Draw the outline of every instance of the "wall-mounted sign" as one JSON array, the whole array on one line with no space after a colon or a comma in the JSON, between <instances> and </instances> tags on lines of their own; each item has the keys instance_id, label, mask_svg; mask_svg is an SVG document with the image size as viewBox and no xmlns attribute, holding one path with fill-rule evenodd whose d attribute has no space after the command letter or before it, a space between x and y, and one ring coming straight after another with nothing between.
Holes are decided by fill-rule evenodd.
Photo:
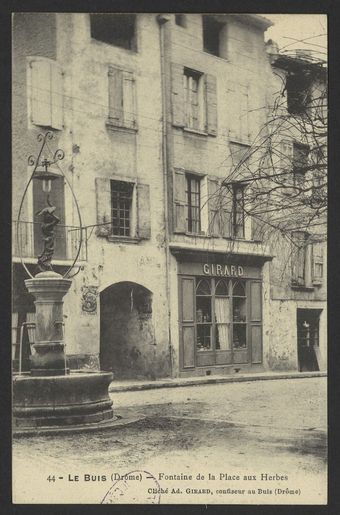
<instances>
[{"instance_id":1,"label":"wall-mounted sign","mask_svg":"<svg viewBox=\"0 0 340 515\"><path fill-rule=\"evenodd\" d=\"M244 274L244 270L243 266L237 265L233 265L209 264L205 263L203 266L203 272L205 275L214 276L238 277L242 277Z\"/></svg>"}]
</instances>

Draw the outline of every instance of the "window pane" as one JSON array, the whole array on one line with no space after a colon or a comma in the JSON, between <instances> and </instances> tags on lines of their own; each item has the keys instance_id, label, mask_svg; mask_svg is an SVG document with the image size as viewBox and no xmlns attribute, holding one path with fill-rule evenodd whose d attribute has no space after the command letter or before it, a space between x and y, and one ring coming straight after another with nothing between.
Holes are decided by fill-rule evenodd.
<instances>
[{"instance_id":1,"label":"window pane","mask_svg":"<svg viewBox=\"0 0 340 515\"><path fill-rule=\"evenodd\" d=\"M245 296L245 284L241 282L235 282L233 288L233 296Z\"/></svg>"},{"instance_id":2,"label":"window pane","mask_svg":"<svg viewBox=\"0 0 340 515\"><path fill-rule=\"evenodd\" d=\"M132 202L133 184L121 181L111 181L111 213L112 233L113 235L130 236L130 213Z\"/></svg>"},{"instance_id":3,"label":"window pane","mask_svg":"<svg viewBox=\"0 0 340 515\"><path fill-rule=\"evenodd\" d=\"M200 323L211 322L211 297L197 297L196 300L196 319L197 323Z\"/></svg>"},{"instance_id":4,"label":"window pane","mask_svg":"<svg viewBox=\"0 0 340 515\"><path fill-rule=\"evenodd\" d=\"M186 179L187 184L186 197L187 195L188 214L187 223L188 231L197 233L200 232L201 225L200 216L200 180L187 174Z\"/></svg>"},{"instance_id":5,"label":"window pane","mask_svg":"<svg viewBox=\"0 0 340 515\"><path fill-rule=\"evenodd\" d=\"M228 281L221 279L223 280L218 281L217 286L216 284L216 288L215 292L217 296L218 295L228 296Z\"/></svg>"},{"instance_id":6,"label":"window pane","mask_svg":"<svg viewBox=\"0 0 340 515\"><path fill-rule=\"evenodd\" d=\"M229 323L230 319L229 321L230 305L229 298L215 298L215 317L217 322L220 323Z\"/></svg>"},{"instance_id":7,"label":"window pane","mask_svg":"<svg viewBox=\"0 0 340 515\"><path fill-rule=\"evenodd\" d=\"M246 322L246 300L245 298L235 297L233 300L233 321L236 322Z\"/></svg>"},{"instance_id":8,"label":"window pane","mask_svg":"<svg viewBox=\"0 0 340 515\"><path fill-rule=\"evenodd\" d=\"M237 349L240 348L246 348L247 344L246 343L246 325L244 324L234 324L233 327L233 347Z\"/></svg>"},{"instance_id":9,"label":"window pane","mask_svg":"<svg viewBox=\"0 0 340 515\"><path fill-rule=\"evenodd\" d=\"M197 325L197 350L200 351L204 351L211 350L211 325L209 324L200 324L202 325Z\"/></svg>"},{"instance_id":10,"label":"window pane","mask_svg":"<svg viewBox=\"0 0 340 515\"><path fill-rule=\"evenodd\" d=\"M211 289L209 281L205 279L202 279L198 281L198 282L196 291L197 295L210 295L211 291Z\"/></svg>"},{"instance_id":11,"label":"window pane","mask_svg":"<svg viewBox=\"0 0 340 515\"><path fill-rule=\"evenodd\" d=\"M216 350L230 350L231 348L230 344L229 331L229 325L225 324L217 324L216 327Z\"/></svg>"}]
</instances>

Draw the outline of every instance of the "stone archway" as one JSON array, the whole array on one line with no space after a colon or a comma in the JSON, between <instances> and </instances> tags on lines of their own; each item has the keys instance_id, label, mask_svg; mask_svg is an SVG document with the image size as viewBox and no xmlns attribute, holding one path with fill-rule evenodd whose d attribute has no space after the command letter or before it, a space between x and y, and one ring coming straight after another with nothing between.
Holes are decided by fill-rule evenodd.
<instances>
[{"instance_id":1,"label":"stone archway","mask_svg":"<svg viewBox=\"0 0 340 515\"><path fill-rule=\"evenodd\" d=\"M119 282L108 287L100 293L100 360L101 370L112 371L115 378L155 378L158 372L154 369L156 345L152 317L152 292L139 284L131 282Z\"/></svg>"}]
</instances>

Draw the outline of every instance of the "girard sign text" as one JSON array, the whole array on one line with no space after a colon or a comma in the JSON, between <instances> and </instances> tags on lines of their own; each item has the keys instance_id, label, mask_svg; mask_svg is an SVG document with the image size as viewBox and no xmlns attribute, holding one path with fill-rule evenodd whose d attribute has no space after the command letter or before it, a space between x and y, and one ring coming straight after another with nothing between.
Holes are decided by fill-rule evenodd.
<instances>
[{"instance_id":1,"label":"girard sign text","mask_svg":"<svg viewBox=\"0 0 340 515\"><path fill-rule=\"evenodd\" d=\"M228 265L212 264L205 263L203 266L203 273L206 275L213 276L242 277L244 274L244 268L239 265Z\"/></svg>"}]
</instances>

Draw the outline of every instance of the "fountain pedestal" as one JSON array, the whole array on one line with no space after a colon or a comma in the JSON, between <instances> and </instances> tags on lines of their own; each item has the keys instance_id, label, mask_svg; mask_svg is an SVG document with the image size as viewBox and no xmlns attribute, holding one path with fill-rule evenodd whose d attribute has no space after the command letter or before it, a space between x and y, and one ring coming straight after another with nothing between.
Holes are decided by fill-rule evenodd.
<instances>
[{"instance_id":1,"label":"fountain pedestal","mask_svg":"<svg viewBox=\"0 0 340 515\"><path fill-rule=\"evenodd\" d=\"M14 434L28 430L49 428L62 429L84 425L98 428L115 419L112 408L112 402L109 397L108 390L109 385L113 378L112 373L100 372L83 373L79 372L70 372L67 368L63 337L63 298L71 286L71 281L52 271L38 273L34 278L25 280L27 290L35 296L36 320L35 343L31 345L33 349L30 374L15 376L13 383L13 428Z\"/></svg>"},{"instance_id":2,"label":"fountain pedestal","mask_svg":"<svg viewBox=\"0 0 340 515\"><path fill-rule=\"evenodd\" d=\"M63 298L68 291L72 283L71 279L64 279L61 275L51 271L38 273L34 278L25 280L25 284L28 291L35 296L36 318L35 343L32 345L33 351L31 359L31 376L46 376L65 375L67 372L63 336Z\"/></svg>"}]
</instances>

